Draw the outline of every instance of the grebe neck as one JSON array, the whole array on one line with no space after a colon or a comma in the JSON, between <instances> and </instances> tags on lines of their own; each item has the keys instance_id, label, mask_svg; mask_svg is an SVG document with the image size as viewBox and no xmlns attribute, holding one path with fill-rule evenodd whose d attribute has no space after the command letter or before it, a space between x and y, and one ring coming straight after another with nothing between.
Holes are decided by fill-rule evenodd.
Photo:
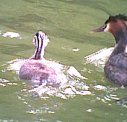
<instances>
[{"instance_id":1,"label":"grebe neck","mask_svg":"<svg viewBox=\"0 0 127 122\"><path fill-rule=\"evenodd\" d=\"M127 27L125 28L123 30L123 28L113 33L111 34L113 34L116 41L117 42L121 41L119 42L126 44L127 44Z\"/></svg>"},{"instance_id":2,"label":"grebe neck","mask_svg":"<svg viewBox=\"0 0 127 122\"><path fill-rule=\"evenodd\" d=\"M117 43L115 48L110 57L108 58L111 59L109 58L120 53L127 53L127 27L123 29L121 29L118 31L114 33L111 34L113 34L115 39Z\"/></svg>"},{"instance_id":3,"label":"grebe neck","mask_svg":"<svg viewBox=\"0 0 127 122\"><path fill-rule=\"evenodd\" d=\"M44 32L40 31L36 33L33 39L33 43L35 46L36 47L34 55L30 58L32 59L37 60L43 59L44 54L44 50L47 45L49 41L48 37L47 36Z\"/></svg>"},{"instance_id":4,"label":"grebe neck","mask_svg":"<svg viewBox=\"0 0 127 122\"><path fill-rule=\"evenodd\" d=\"M43 58L44 54L43 40L44 39L39 39L38 35L36 39L36 40L35 44L36 42L36 49L34 55L33 54L32 59L38 60Z\"/></svg>"}]
</instances>

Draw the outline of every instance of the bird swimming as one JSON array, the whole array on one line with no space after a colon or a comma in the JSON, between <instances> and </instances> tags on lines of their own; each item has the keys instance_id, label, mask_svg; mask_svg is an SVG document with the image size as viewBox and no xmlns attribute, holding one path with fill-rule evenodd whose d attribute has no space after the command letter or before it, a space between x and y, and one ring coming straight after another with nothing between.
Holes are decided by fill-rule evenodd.
<instances>
[{"instance_id":1,"label":"bird swimming","mask_svg":"<svg viewBox=\"0 0 127 122\"><path fill-rule=\"evenodd\" d=\"M110 81L118 85L123 86L127 86L127 27L126 23L127 19L127 16L119 14L120 15L111 16L105 21L104 25L98 28L93 30L95 32L109 32L114 36L116 43L116 45L113 51L109 57L109 58L106 63L104 67L104 71L106 76L109 80Z\"/></svg>"},{"instance_id":2,"label":"bird swimming","mask_svg":"<svg viewBox=\"0 0 127 122\"><path fill-rule=\"evenodd\" d=\"M35 52L33 56L25 61L25 62L21 67L19 71L19 77L20 79L33 81L39 83L40 85L45 82L48 84L55 85L53 84L57 85L55 84L59 85L56 83L57 75L55 71L52 67L48 66L49 65L45 63L45 60L43 56L44 56L44 50L47 45L49 41L48 37L47 36L44 32L40 31L38 31L34 36L33 41L33 45L34 43L36 50L35 48Z\"/></svg>"}]
</instances>

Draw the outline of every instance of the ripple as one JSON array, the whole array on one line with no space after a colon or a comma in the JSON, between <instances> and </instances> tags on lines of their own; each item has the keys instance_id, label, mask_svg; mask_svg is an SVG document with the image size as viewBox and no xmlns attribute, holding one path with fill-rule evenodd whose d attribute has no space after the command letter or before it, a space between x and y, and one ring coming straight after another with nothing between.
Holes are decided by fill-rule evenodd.
<instances>
[{"instance_id":1,"label":"ripple","mask_svg":"<svg viewBox=\"0 0 127 122\"><path fill-rule=\"evenodd\" d=\"M11 120L5 119L0 119L0 122L20 122L17 120L9 119Z\"/></svg>"},{"instance_id":2,"label":"ripple","mask_svg":"<svg viewBox=\"0 0 127 122\"><path fill-rule=\"evenodd\" d=\"M0 86L1 86L5 87L9 85L9 86L13 86L17 85L17 83L11 82L8 80L0 78Z\"/></svg>"},{"instance_id":3,"label":"ripple","mask_svg":"<svg viewBox=\"0 0 127 122\"><path fill-rule=\"evenodd\" d=\"M127 97L122 98L116 99L115 103L120 106L125 107L123 108L127 108Z\"/></svg>"}]
</instances>

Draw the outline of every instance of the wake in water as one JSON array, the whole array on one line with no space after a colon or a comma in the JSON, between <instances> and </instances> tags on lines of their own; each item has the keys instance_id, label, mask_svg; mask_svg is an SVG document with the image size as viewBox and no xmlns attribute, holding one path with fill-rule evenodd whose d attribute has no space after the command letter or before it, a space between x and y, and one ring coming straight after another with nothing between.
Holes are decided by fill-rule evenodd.
<instances>
[{"instance_id":1,"label":"wake in water","mask_svg":"<svg viewBox=\"0 0 127 122\"><path fill-rule=\"evenodd\" d=\"M47 98L50 96L54 96L59 97L65 99L70 98L68 97L73 97L77 95L90 95L91 93L89 90L89 86L88 86L81 80L85 80L88 79L84 77L72 66L65 66L54 61L50 61L44 60L44 63L52 68L56 71L58 75L57 80L61 85L59 87L55 87L50 85L47 85L46 82L42 83L42 85L36 85L35 81L32 85L31 89L28 90L28 92L43 98ZM97 65L95 66L99 66L101 65L103 67L107 59L111 53L113 49L114 48L105 48L103 49L85 57L86 64L87 63L91 63ZM13 60L9 62L8 61L9 65L8 70L12 70L16 71L17 74L19 74L20 67L23 65L26 60L20 59L15 59L17 60ZM93 87L98 90L98 89L101 90L103 89L103 86L99 85ZM31 83L30 81L29 83Z\"/></svg>"},{"instance_id":2,"label":"wake in water","mask_svg":"<svg viewBox=\"0 0 127 122\"><path fill-rule=\"evenodd\" d=\"M60 86L59 87L55 87L51 85L46 84L46 82L42 83L42 85L38 85L34 82L32 82L32 86L30 90L28 92L43 98L50 96L54 96L59 97L65 99L69 98L70 97L74 97L76 95L89 95L92 93L89 91L89 87L83 82L80 81L83 80L88 79L84 77L72 66L65 66L54 61L49 61L45 60L44 63L54 69L58 75L57 76L57 80L60 84ZM26 60L18 59L14 60L13 60L9 62L8 61L9 65L8 70L15 70L18 75L19 71L19 70L22 65L23 65Z\"/></svg>"},{"instance_id":3,"label":"wake in water","mask_svg":"<svg viewBox=\"0 0 127 122\"><path fill-rule=\"evenodd\" d=\"M112 48L105 48L98 51L85 57L84 58L86 63L90 63L95 65L96 66L100 66L100 64L103 68L104 66L106 61L111 54L114 48L115 47L110 47Z\"/></svg>"}]
</instances>

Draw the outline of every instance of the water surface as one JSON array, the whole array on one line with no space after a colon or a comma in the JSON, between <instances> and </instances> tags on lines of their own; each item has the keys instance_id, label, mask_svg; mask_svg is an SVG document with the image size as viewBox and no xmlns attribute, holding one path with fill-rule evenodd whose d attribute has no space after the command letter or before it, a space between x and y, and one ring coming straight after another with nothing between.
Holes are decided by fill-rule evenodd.
<instances>
[{"instance_id":1,"label":"water surface","mask_svg":"<svg viewBox=\"0 0 127 122\"><path fill-rule=\"evenodd\" d=\"M109 121L118 122L127 122L126 112L127 114L126 98L127 94L126 91L127 89L116 86L108 82L108 81L104 76L102 68L95 66L91 64L85 64L84 57L102 48L114 46L115 42L111 34L104 34L100 33L98 34L94 34L90 33L90 30L101 25L111 14L127 13L127 7L126 9L127 2L124 0L106 0L108 1L102 0L52 0L5 0L1 1L0 8L1 13L0 16L0 54L1 58L0 65L0 121L15 122L80 122L111 122ZM34 51L32 40L34 33L38 30L42 30L47 33L51 41L47 47L45 53L45 59L56 61L65 66L72 66L76 68L83 76L89 79L80 79L79 81L84 84L88 86L91 93L91 95L76 95L72 97L65 99L55 96L38 97L34 97L27 91L30 89L26 82L19 80L18 76L14 70L8 70L9 63L7 62L17 59L23 59L31 57ZM1 36L6 32L15 32L20 34L22 38L11 38ZM77 51L73 51L73 49L80 49Z\"/></svg>"}]
</instances>

